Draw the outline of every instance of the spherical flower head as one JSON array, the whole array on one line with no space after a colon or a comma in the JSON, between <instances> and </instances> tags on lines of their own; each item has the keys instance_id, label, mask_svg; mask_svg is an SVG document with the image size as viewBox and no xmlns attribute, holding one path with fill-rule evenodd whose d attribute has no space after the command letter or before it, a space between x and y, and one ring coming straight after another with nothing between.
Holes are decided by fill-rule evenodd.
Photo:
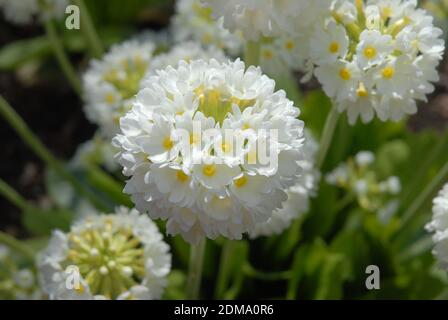
<instances>
[{"instance_id":1,"label":"spherical flower head","mask_svg":"<svg viewBox=\"0 0 448 320\"><path fill-rule=\"evenodd\" d=\"M176 42L181 43L190 40L196 41L206 46L214 46L223 49L230 54L236 56L241 52L242 42L242 36L240 32L231 32L223 27L223 17L216 20L212 17L212 12L211 8L203 6L199 0L180 0L176 2L176 13L172 19L172 33Z\"/></svg>"},{"instance_id":2,"label":"spherical flower head","mask_svg":"<svg viewBox=\"0 0 448 320\"><path fill-rule=\"evenodd\" d=\"M132 299L145 300L160 299L166 284L166 277L170 271L171 265L171 259L168 246L164 241L156 225L145 215L139 214L135 209L119 208L114 214L102 215L92 215L81 220L73 225L68 233L54 231L47 248L39 255L38 266L43 287L50 299L69 300L114 299Z\"/></svg>"},{"instance_id":3,"label":"spherical flower head","mask_svg":"<svg viewBox=\"0 0 448 320\"><path fill-rule=\"evenodd\" d=\"M433 252L434 256L438 259L440 265L443 269L448 270L448 184L446 184L433 201L433 217L431 222L426 226L427 230L434 233L433 238L435 245Z\"/></svg>"},{"instance_id":4,"label":"spherical flower head","mask_svg":"<svg viewBox=\"0 0 448 320\"><path fill-rule=\"evenodd\" d=\"M310 45L311 60L316 64L315 74L325 92L335 103L340 112L347 111L349 122L353 125L360 116L364 123L370 122L376 114L381 121L399 121L406 115L417 112L416 100L425 100L427 94L434 90L432 83L438 80L437 67L445 49L441 30L434 27L432 19L423 9L417 9L417 1L389 0L335 0L332 6L332 15L325 23L317 24Z\"/></svg>"},{"instance_id":5,"label":"spherical flower head","mask_svg":"<svg viewBox=\"0 0 448 320\"><path fill-rule=\"evenodd\" d=\"M130 194L138 209L152 217L168 220L167 230L170 235L181 234L186 240L195 243L203 236L213 239L220 235L233 239L241 239L243 234L253 230L257 223L266 222L286 198L285 190L294 184L301 171L300 162L303 158L303 122L297 119L300 112L286 96L284 91L275 91L275 82L261 73L260 68L250 67L246 70L244 63L240 61L221 63L213 59L209 61L197 60L189 62L181 61L177 68L167 67L148 79L136 98L133 109L120 121L122 133L112 141L121 151L116 158L123 167L123 173L130 177L124 191Z\"/></svg>"},{"instance_id":6,"label":"spherical flower head","mask_svg":"<svg viewBox=\"0 0 448 320\"><path fill-rule=\"evenodd\" d=\"M68 0L22 0L18 1L4 0L0 0L0 9L2 9L6 20L18 25L24 25L32 23L36 16L40 19L61 18L65 12L65 9L69 4Z\"/></svg>"},{"instance_id":7,"label":"spherical flower head","mask_svg":"<svg viewBox=\"0 0 448 320\"><path fill-rule=\"evenodd\" d=\"M152 58L155 47L153 43L149 41L130 40L114 46L101 60L93 60L83 77L83 82L85 105L85 109L88 119L99 126L102 134L107 138L112 138L118 131L118 124L119 118L125 114L130 108L132 99L138 91L142 80L148 71Z\"/></svg>"},{"instance_id":8,"label":"spherical flower head","mask_svg":"<svg viewBox=\"0 0 448 320\"><path fill-rule=\"evenodd\" d=\"M280 234L290 227L292 223L304 215L309 209L310 198L316 194L316 190L320 177L319 171L315 169L315 157L319 146L317 142L310 132L305 131L305 136L306 140L304 146L304 159L300 161L302 171L294 186L290 187L287 191L287 200L282 203L282 208L276 210L272 213L272 217L267 222L258 224L254 231L250 232L249 236L253 239L262 236L270 236Z\"/></svg>"}]
</instances>

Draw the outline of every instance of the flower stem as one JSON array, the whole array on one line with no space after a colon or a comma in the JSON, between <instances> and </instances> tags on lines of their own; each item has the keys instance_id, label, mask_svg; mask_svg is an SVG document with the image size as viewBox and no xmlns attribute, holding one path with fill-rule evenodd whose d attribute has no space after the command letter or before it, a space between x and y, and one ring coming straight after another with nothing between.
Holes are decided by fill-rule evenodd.
<instances>
[{"instance_id":1,"label":"flower stem","mask_svg":"<svg viewBox=\"0 0 448 320\"><path fill-rule=\"evenodd\" d=\"M75 92L80 96L81 94L81 84L76 72L74 68L71 64L56 31L54 23L50 18L45 21L45 29L48 37L50 41L56 58L59 64L67 79L70 83Z\"/></svg>"},{"instance_id":2,"label":"flower stem","mask_svg":"<svg viewBox=\"0 0 448 320\"><path fill-rule=\"evenodd\" d=\"M87 7L85 4L84 0L73 0L73 3L78 6L80 10L81 20L81 28L91 49L91 51L94 57L98 58L102 56L104 52L103 46L98 35L96 31L89 12Z\"/></svg>"},{"instance_id":3,"label":"flower stem","mask_svg":"<svg viewBox=\"0 0 448 320\"><path fill-rule=\"evenodd\" d=\"M232 253L235 247L235 241L230 240L226 239L223 246L221 253L220 261L219 270L217 281L215 288L215 299L222 299L228 284L229 273L231 268L231 263Z\"/></svg>"},{"instance_id":4,"label":"flower stem","mask_svg":"<svg viewBox=\"0 0 448 320\"><path fill-rule=\"evenodd\" d=\"M334 106L330 111L327 117L326 121L321 138L320 143L320 148L317 156L316 165L317 169L321 169L324 164L326 157L330 147L330 145L334 135L339 117L339 113Z\"/></svg>"},{"instance_id":5,"label":"flower stem","mask_svg":"<svg viewBox=\"0 0 448 320\"><path fill-rule=\"evenodd\" d=\"M244 55L244 59L246 64L246 68L252 65L254 66L258 66L259 65L260 57L260 43L255 41L248 41L246 45Z\"/></svg>"},{"instance_id":6,"label":"flower stem","mask_svg":"<svg viewBox=\"0 0 448 320\"><path fill-rule=\"evenodd\" d=\"M0 194L2 194L7 200L11 202L15 205L22 210L25 210L30 209L31 206L29 205L27 201L2 179L0 179Z\"/></svg>"},{"instance_id":7,"label":"flower stem","mask_svg":"<svg viewBox=\"0 0 448 320\"><path fill-rule=\"evenodd\" d=\"M0 243L1 243L7 246L13 250L23 255L23 256L31 261L34 261L35 255L32 249L20 241L11 236L4 232L0 231Z\"/></svg>"},{"instance_id":8,"label":"flower stem","mask_svg":"<svg viewBox=\"0 0 448 320\"><path fill-rule=\"evenodd\" d=\"M426 188L419 194L404 213L401 220L401 229L410 222L415 215L426 203L438 190L441 186L448 178L448 161L441 169L436 176Z\"/></svg>"},{"instance_id":9,"label":"flower stem","mask_svg":"<svg viewBox=\"0 0 448 320\"><path fill-rule=\"evenodd\" d=\"M197 245L191 245L189 268L187 283L187 299L196 300L199 298L199 293L200 289L203 264L205 250L206 240L205 238L202 238Z\"/></svg>"},{"instance_id":10,"label":"flower stem","mask_svg":"<svg viewBox=\"0 0 448 320\"><path fill-rule=\"evenodd\" d=\"M62 163L55 158L51 153L33 133L28 127L21 117L17 114L4 98L0 94L0 113L16 132L43 161L57 173L71 184L76 191L90 201L98 210L110 210L109 206L101 200L96 197L91 191L87 189L66 169Z\"/></svg>"}]
</instances>

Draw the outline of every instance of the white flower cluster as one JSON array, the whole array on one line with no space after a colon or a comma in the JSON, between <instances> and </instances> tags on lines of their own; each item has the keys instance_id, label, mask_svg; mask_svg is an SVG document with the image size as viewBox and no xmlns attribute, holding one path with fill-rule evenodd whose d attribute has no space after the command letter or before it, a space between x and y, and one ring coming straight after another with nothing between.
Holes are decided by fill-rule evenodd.
<instances>
[{"instance_id":1,"label":"white flower cluster","mask_svg":"<svg viewBox=\"0 0 448 320\"><path fill-rule=\"evenodd\" d=\"M304 145L305 155L304 159L299 162L303 170L299 179L294 186L290 187L287 191L287 200L282 204L282 208L276 210L272 213L272 217L267 222L258 224L254 230L249 235L251 239L261 236L270 236L281 233L288 228L294 221L298 219L309 210L310 196L314 196L320 177L320 173L315 168L315 159L319 146L313 136L306 130L305 135L306 140Z\"/></svg>"},{"instance_id":2,"label":"white flower cluster","mask_svg":"<svg viewBox=\"0 0 448 320\"><path fill-rule=\"evenodd\" d=\"M156 225L145 215L141 215L134 209L118 208L115 214L103 215L94 215L87 217L73 225L69 233L54 231L48 246L40 255L38 259L38 266L42 283L43 289L48 295L50 299L67 300L112 299L129 299L148 300L161 298L166 282L166 278L171 268L171 257L168 246L164 241Z\"/></svg>"},{"instance_id":3,"label":"white flower cluster","mask_svg":"<svg viewBox=\"0 0 448 320\"><path fill-rule=\"evenodd\" d=\"M392 176L380 181L372 166L375 160L375 155L369 151L360 151L353 159L349 159L346 163L342 163L331 172L326 175L326 183L337 186L355 195L360 206L365 209L371 211L376 211L381 212L381 215L385 215L385 207L392 208L391 202L385 203L391 196L395 196L401 192L401 183L399 177Z\"/></svg>"},{"instance_id":4,"label":"white flower cluster","mask_svg":"<svg viewBox=\"0 0 448 320\"><path fill-rule=\"evenodd\" d=\"M223 26L223 18L213 20L211 9L203 6L199 0L178 0L176 3L176 13L172 19L172 32L175 42L180 43L190 40L194 40L207 46L211 45L223 49L230 54L236 56L241 52L243 38L238 32L232 33Z\"/></svg>"},{"instance_id":5,"label":"white flower cluster","mask_svg":"<svg viewBox=\"0 0 448 320\"><path fill-rule=\"evenodd\" d=\"M37 16L41 19L55 18L59 18L63 16L66 8L69 4L68 0L0 0L0 9L2 9L6 20L16 24L21 25L32 23L35 17Z\"/></svg>"},{"instance_id":6,"label":"white flower cluster","mask_svg":"<svg viewBox=\"0 0 448 320\"><path fill-rule=\"evenodd\" d=\"M12 299L19 300L40 300L44 296L39 288L37 278L35 274L35 270L21 266L14 260L9 248L0 244L0 300L8 300Z\"/></svg>"},{"instance_id":7,"label":"white flower cluster","mask_svg":"<svg viewBox=\"0 0 448 320\"><path fill-rule=\"evenodd\" d=\"M175 46L168 52L154 56L154 52L160 44L160 39L156 39L152 34L146 34L114 46L101 60L93 60L83 77L84 97L86 103L84 109L89 120L99 126L101 134L107 139L111 139L119 130L119 119L131 109L133 99L138 92L144 79L150 74L169 65L176 66L180 60L201 59L214 59L225 60L224 52L214 47L204 48L196 42L186 42Z\"/></svg>"},{"instance_id":8,"label":"white flower cluster","mask_svg":"<svg viewBox=\"0 0 448 320\"><path fill-rule=\"evenodd\" d=\"M328 96L334 100L339 111L347 111L350 123L354 124L359 116L366 123L372 120L375 114L383 121L389 120L398 121L408 114L413 114L417 111L416 100L426 100L426 95L435 90L431 83L438 80L437 66L442 58L444 47L441 30L434 27L432 17L423 10L417 8L417 0L387 0L349 1L335 0L332 6L332 16L323 24L317 24L310 45L310 58L317 66L315 74Z\"/></svg>"},{"instance_id":9,"label":"white flower cluster","mask_svg":"<svg viewBox=\"0 0 448 320\"><path fill-rule=\"evenodd\" d=\"M99 126L102 134L107 138L111 138L117 133L119 118L125 114L130 108L132 99L138 91L142 80L146 74L150 64L155 46L151 41L142 42L137 40L130 40L120 44L116 45L100 60L93 60L83 78L84 97L86 101L85 109L88 119Z\"/></svg>"},{"instance_id":10,"label":"white flower cluster","mask_svg":"<svg viewBox=\"0 0 448 320\"><path fill-rule=\"evenodd\" d=\"M448 184L446 184L436 197L433 202L433 217L431 222L427 226L427 230L434 233L433 240L435 244L435 248L433 249L433 253L437 258L440 263L441 267L448 270Z\"/></svg>"},{"instance_id":11,"label":"white flower cluster","mask_svg":"<svg viewBox=\"0 0 448 320\"><path fill-rule=\"evenodd\" d=\"M125 188L141 212L147 212L153 218L168 219L167 230L170 235L181 234L186 240L195 243L204 235L213 239L220 235L233 239L241 239L242 234L253 230L258 223L266 222L286 198L285 190L295 183L300 172L299 161L303 159L303 122L297 119L301 112L286 97L284 91L275 91L275 82L262 74L259 68L249 67L246 71L244 63L240 61L221 63L215 60L196 60L189 63L182 61L176 69L171 67L158 71L156 76L148 78L138 95L131 112L121 119L121 134L114 139L114 144L122 150L116 157L124 168L123 173L130 177ZM264 145L278 162L277 166L266 165L259 161L259 145ZM276 140L267 134L271 129L279 134ZM180 131L188 134L187 141L179 135ZM239 145L233 138L245 142ZM228 136L227 129L234 133ZM200 131L194 130L199 125ZM204 134L211 131L212 135Z\"/></svg>"},{"instance_id":12,"label":"white flower cluster","mask_svg":"<svg viewBox=\"0 0 448 320\"><path fill-rule=\"evenodd\" d=\"M307 28L313 22L326 12L326 4L331 0L315 0L311 1L307 0L230 0L226 1L214 0L202 0L203 4L211 8L213 14L216 18L223 17L224 21L224 27L234 32L240 30L243 32L245 40L251 40L256 41L263 37L268 37L279 36L285 33L291 34L307 31L301 27Z\"/></svg>"}]
</instances>

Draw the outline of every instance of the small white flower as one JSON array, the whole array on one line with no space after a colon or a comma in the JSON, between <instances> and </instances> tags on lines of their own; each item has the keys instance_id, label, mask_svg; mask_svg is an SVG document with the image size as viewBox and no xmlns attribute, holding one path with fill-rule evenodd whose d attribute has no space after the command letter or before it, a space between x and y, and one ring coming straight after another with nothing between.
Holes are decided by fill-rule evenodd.
<instances>
[{"instance_id":1,"label":"small white flower","mask_svg":"<svg viewBox=\"0 0 448 320\"><path fill-rule=\"evenodd\" d=\"M427 230L434 233L433 240L435 244L435 248L433 250L433 254L438 260L442 268L448 270L448 184L446 184L433 201L433 217L431 222L426 225Z\"/></svg>"},{"instance_id":2,"label":"small white flower","mask_svg":"<svg viewBox=\"0 0 448 320\"><path fill-rule=\"evenodd\" d=\"M372 164L375 160L375 155L373 152L367 151L361 151L356 154L355 159L356 163L360 166L368 166Z\"/></svg>"},{"instance_id":3,"label":"small white flower","mask_svg":"<svg viewBox=\"0 0 448 320\"><path fill-rule=\"evenodd\" d=\"M316 68L315 73L317 78L321 82L326 93L330 96L335 97L337 101L347 101L345 100L354 101L357 97L357 91L361 77L361 72L358 66L355 62L351 62L339 60L332 64L325 64Z\"/></svg>"},{"instance_id":4,"label":"small white flower","mask_svg":"<svg viewBox=\"0 0 448 320\"><path fill-rule=\"evenodd\" d=\"M43 287L50 299L75 300L98 299L160 299L166 284L166 278L171 268L171 257L168 252L169 248L156 226L147 216L141 215L135 210L120 208L114 214L89 216L74 224L69 232L54 231L47 248L38 257L38 267Z\"/></svg>"},{"instance_id":5,"label":"small white flower","mask_svg":"<svg viewBox=\"0 0 448 320\"><path fill-rule=\"evenodd\" d=\"M337 25L334 21L330 21L325 29L317 29L315 37L312 38L311 43L311 54L315 60L318 64L333 63L339 58L345 57L348 51L349 39L347 35L344 27Z\"/></svg>"},{"instance_id":6,"label":"small white flower","mask_svg":"<svg viewBox=\"0 0 448 320\"><path fill-rule=\"evenodd\" d=\"M190 62L181 61L176 68L169 66L146 79L130 113L120 120L122 134L115 136L113 143L121 150L116 158L123 167L123 173L131 178L126 183L125 193L130 194L138 209L149 214L153 218L167 219L167 232L172 235L181 234L187 241L196 242L203 236L214 238L221 235L233 239L241 239L243 234L253 230L256 224L268 220L274 210L278 209L286 198L285 190L295 184L300 174L301 166L300 162L307 151L303 149L303 124L298 118L300 111L286 97L285 92L274 90L275 82L262 74L259 68L251 67L247 69L242 61L228 62L195 60ZM276 159L263 164L261 154L257 152L256 146L262 146ZM277 132L277 140L268 135L271 130ZM193 129L195 123L201 124L198 132ZM227 129L231 131L231 137L226 136Z\"/></svg>"}]
</instances>

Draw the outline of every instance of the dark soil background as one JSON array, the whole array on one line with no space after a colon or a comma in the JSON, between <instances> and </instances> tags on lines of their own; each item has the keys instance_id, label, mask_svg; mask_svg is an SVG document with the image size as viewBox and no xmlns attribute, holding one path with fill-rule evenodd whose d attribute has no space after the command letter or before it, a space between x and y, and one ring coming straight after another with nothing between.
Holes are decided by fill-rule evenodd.
<instances>
[{"instance_id":1,"label":"dark soil background","mask_svg":"<svg viewBox=\"0 0 448 320\"><path fill-rule=\"evenodd\" d=\"M50 59L36 70L23 70L19 72L0 72L0 92L23 118L33 131L56 156L62 159L69 159L73 154L80 143L90 139L95 131L95 127L87 121L82 110L82 104L65 79L54 59ZM45 167L29 148L25 145L7 123L0 119L0 135L2 139L1 154L0 177L15 188L22 196L31 201L43 204L47 202L44 185ZM448 65L446 61L441 66L441 79L434 94L431 95L427 104L421 104L418 114L410 118L408 125L410 129L417 131L429 127L441 129L448 126ZM0 197L0 229L18 237L22 237L26 235L20 224L20 211L6 200ZM39 26L17 27L7 23L0 17L0 47L16 40L30 38L45 33ZM72 61L75 65L79 65L84 57L72 56ZM169 15L162 18L158 16L158 25L169 22ZM151 25L151 21L137 26L138 29L144 29ZM315 86L308 84L303 90L308 90ZM20 72L27 72L26 77Z\"/></svg>"}]
</instances>

